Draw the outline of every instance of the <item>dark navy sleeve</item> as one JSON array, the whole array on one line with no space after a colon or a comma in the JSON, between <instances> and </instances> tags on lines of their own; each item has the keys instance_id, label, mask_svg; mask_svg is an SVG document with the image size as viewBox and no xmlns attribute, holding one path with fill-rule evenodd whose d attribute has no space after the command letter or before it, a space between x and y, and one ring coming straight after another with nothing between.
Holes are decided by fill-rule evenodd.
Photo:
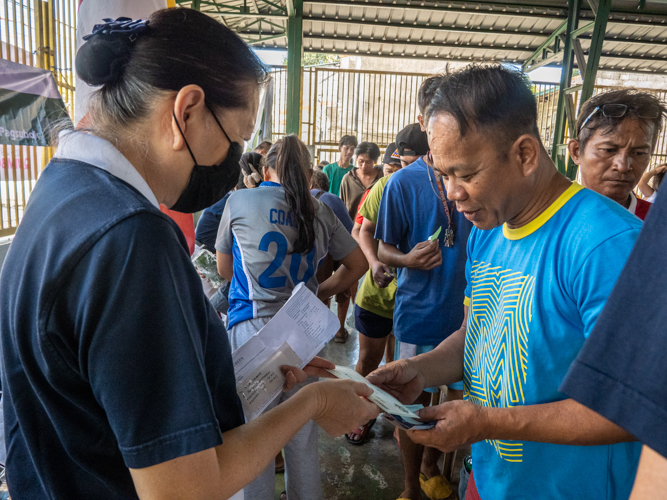
<instances>
[{"instance_id":1,"label":"dark navy sleeve","mask_svg":"<svg viewBox=\"0 0 667 500\"><path fill-rule=\"evenodd\" d=\"M320 201L329 206L348 232L349 234L352 231L354 224L344 203L340 198L329 193L325 193L320 197Z\"/></svg>"},{"instance_id":2,"label":"dark navy sleeve","mask_svg":"<svg viewBox=\"0 0 667 500\"><path fill-rule=\"evenodd\" d=\"M385 243L391 245L398 245L403 239L409 227L406 217L405 202L400 182L401 176L395 175L388 182L382 195L376 228L375 238L381 240Z\"/></svg>"},{"instance_id":3,"label":"dark navy sleeve","mask_svg":"<svg viewBox=\"0 0 667 500\"><path fill-rule=\"evenodd\" d=\"M203 212L198 222L195 232L195 239L203 244L206 249L214 253L215 253L215 244L218 230L224 209L231 192L223 197L220 201L203 211Z\"/></svg>"},{"instance_id":4,"label":"dark navy sleeve","mask_svg":"<svg viewBox=\"0 0 667 500\"><path fill-rule=\"evenodd\" d=\"M667 368L664 360L667 349L667 306L667 193L662 193L649 213L636 244L590 335L572 366L560 389L563 392L629 431L645 444L662 455L667 456L667 384Z\"/></svg>"},{"instance_id":5,"label":"dark navy sleeve","mask_svg":"<svg viewBox=\"0 0 667 500\"><path fill-rule=\"evenodd\" d=\"M195 232L195 239L203 244L205 248L211 251L215 252L215 243L220 220L220 218L207 209L202 214L198 222Z\"/></svg>"},{"instance_id":6,"label":"dark navy sleeve","mask_svg":"<svg viewBox=\"0 0 667 500\"><path fill-rule=\"evenodd\" d=\"M204 295L200 281L179 236L170 222L159 214L141 213L125 220L108 231L77 265L60 299L74 319L78 345L79 370L88 383L116 438L126 466L132 468L143 468L214 447L222 443L221 433L242 423L242 415L236 394L230 348L225 330ZM57 317L53 322L57 331Z\"/></svg>"}]
</instances>

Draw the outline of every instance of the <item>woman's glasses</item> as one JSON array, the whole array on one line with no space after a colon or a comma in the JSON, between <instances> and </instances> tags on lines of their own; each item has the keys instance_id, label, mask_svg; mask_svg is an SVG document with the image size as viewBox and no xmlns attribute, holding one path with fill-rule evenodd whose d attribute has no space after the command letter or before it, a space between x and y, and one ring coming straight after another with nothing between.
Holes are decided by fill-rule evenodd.
<instances>
[{"instance_id":1,"label":"woman's glasses","mask_svg":"<svg viewBox=\"0 0 667 500\"><path fill-rule=\"evenodd\" d=\"M639 108L629 107L624 104L604 104L606 105L596 107L588 116L584 121L582 125L579 129L579 133L583 129L589 121L598 111L602 110L603 115L606 117L617 118L621 118L629 111L635 112L639 118L652 120L658 118L661 109L656 105L649 105Z\"/></svg>"}]
</instances>

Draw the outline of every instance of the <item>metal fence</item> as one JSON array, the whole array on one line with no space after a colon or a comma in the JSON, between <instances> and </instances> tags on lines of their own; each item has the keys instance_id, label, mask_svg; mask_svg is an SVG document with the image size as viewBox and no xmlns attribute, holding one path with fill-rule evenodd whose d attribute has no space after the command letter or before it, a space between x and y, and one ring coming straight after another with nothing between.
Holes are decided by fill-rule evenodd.
<instances>
[{"instance_id":1,"label":"metal fence","mask_svg":"<svg viewBox=\"0 0 667 500\"><path fill-rule=\"evenodd\" d=\"M315 161L335 161L338 154L338 139L345 134L356 135L359 140L375 142L382 150L394 140L397 133L405 126L416 121L418 113L417 94L421 82L430 75L409 73L390 73L322 67L304 68L302 84L303 89L301 131L301 139L313 149ZM535 82L531 86L537 102L538 129L546 149L551 153L558 100L559 84ZM287 76L285 67L274 67L272 71L275 83L273 111L273 140L285 135L286 93ZM658 139L650 168L667 161L667 131L665 126ZM667 91L645 90L666 101ZM594 93L618 88L597 86ZM572 96L578 106L579 92ZM571 133L568 129L566 141Z\"/></svg>"},{"instance_id":2,"label":"metal fence","mask_svg":"<svg viewBox=\"0 0 667 500\"><path fill-rule=\"evenodd\" d=\"M17 63L48 69L52 71L68 111L73 117L74 95L74 61L76 41L76 0L0 0L0 57ZM8 236L14 233L23 214L28 198L41 171L50 158L50 148L6 146L1 147L0 166L0 237Z\"/></svg>"}]
</instances>

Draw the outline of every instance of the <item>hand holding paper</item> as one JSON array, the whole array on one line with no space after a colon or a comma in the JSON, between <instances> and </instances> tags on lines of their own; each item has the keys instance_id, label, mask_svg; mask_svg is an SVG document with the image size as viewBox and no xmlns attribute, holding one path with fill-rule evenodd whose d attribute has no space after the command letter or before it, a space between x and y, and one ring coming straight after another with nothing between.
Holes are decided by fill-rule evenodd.
<instances>
[{"instance_id":1,"label":"hand holding paper","mask_svg":"<svg viewBox=\"0 0 667 500\"><path fill-rule=\"evenodd\" d=\"M308 385L303 389L317 392L315 396L317 407L317 412L313 419L316 423L332 437L348 432L365 424L379 415L378 407L366 399L372 395L372 389L366 384L349 380L333 380L329 381L323 381Z\"/></svg>"},{"instance_id":2,"label":"hand holding paper","mask_svg":"<svg viewBox=\"0 0 667 500\"><path fill-rule=\"evenodd\" d=\"M448 402L421 410L420 417L424 419L434 420L436 425L433 429L423 431L419 430L408 432L410 439L417 443L430 447L436 448L444 452L450 452L488 438L489 434L488 408L466 401L458 401Z\"/></svg>"},{"instance_id":3,"label":"hand holding paper","mask_svg":"<svg viewBox=\"0 0 667 500\"><path fill-rule=\"evenodd\" d=\"M286 392L292 389L296 384L304 382L308 376L324 378L333 378L333 376L326 370L335 368L335 364L316 355L302 370L298 366L283 365L279 367L285 379L285 383L283 386L283 391Z\"/></svg>"},{"instance_id":4,"label":"hand holding paper","mask_svg":"<svg viewBox=\"0 0 667 500\"><path fill-rule=\"evenodd\" d=\"M315 361L311 367L306 366L335 334L339 327L339 319L301 282L293 291L292 296L278 313L256 334L233 353L237 390L248 420L255 418L279 395L285 382L285 377L281 369L283 365L294 366L315 373L328 366L323 360ZM295 381L289 380L288 386Z\"/></svg>"},{"instance_id":5,"label":"hand holding paper","mask_svg":"<svg viewBox=\"0 0 667 500\"><path fill-rule=\"evenodd\" d=\"M406 358L380 367L367 376L367 380L372 384L381 388L402 402L407 403L411 403L417 399L425 387L421 373L417 370L412 362Z\"/></svg>"},{"instance_id":6,"label":"hand holding paper","mask_svg":"<svg viewBox=\"0 0 667 500\"><path fill-rule=\"evenodd\" d=\"M425 241L416 244L408 254L408 263L407 267L424 270L430 270L442 264L442 256L438 241Z\"/></svg>"},{"instance_id":7,"label":"hand holding paper","mask_svg":"<svg viewBox=\"0 0 667 500\"><path fill-rule=\"evenodd\" d=\"M413 410L421 408L421 406L415 407L411 407L404 405L391 395L380 388L371 384L368 380L351 368L338 366L329 372L341 379L347 379L366 384L373 389L373 393L367 398L372 402L376 404L382 411L386 413L387 418L396 426L403 429L427 429L433 427L436 423L425 422L421 421L419 417Z\"/></svg>"}]
</instances>

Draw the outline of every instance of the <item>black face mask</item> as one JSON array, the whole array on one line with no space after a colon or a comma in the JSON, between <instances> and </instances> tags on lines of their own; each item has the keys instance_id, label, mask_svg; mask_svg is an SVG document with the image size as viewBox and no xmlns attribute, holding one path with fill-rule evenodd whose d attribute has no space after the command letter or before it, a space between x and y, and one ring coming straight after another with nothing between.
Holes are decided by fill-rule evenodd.
<instances>
[{"instance_id":1,"label":"black face mask","mask_svg":"<svg viewBox=\"0 0 667 500\"><path fill-rule=\"evenodd\" d=\"M198 164L187 142L174 113L174 119L195 164L188 184L176 203L171 209L178 212L189 213L194 213L209 207L221 199L238 184L241 169L239 161L242 155L242 146L238 143L232 142L213 112L211 111L215 120L230 144L229 150L226 157L220 164L211 166L203 166Z\"/></svg>"}]
</instances>

